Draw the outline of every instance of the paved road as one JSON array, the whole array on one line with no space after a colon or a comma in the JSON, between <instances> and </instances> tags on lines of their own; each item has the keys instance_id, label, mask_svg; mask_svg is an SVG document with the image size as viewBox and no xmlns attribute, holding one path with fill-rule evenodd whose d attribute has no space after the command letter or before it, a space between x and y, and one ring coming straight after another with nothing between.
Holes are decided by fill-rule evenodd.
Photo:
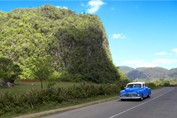
<instances>
[{"instance_id":1,"label":"paved road","mask_svg":"<svg viewBox=\"0 0 177 118\"><path fill-rule=\"evenodd\" d=\"M116 100L98 104L89 106L86 107L73 110L57 114L46 117L44 118L177 118L177 87L167 87L159 89L152 91L152 93L151 98L146 99L142 101L122 101Z\"/></svg>"}]
</instances>

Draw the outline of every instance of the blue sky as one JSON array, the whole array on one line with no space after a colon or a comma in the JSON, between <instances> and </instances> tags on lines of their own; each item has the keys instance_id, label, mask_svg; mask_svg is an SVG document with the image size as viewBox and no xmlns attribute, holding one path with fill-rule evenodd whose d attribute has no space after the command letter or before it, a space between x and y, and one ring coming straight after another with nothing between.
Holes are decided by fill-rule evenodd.
<instances>
[{"instance_id":1,"label":"blue sky","mask_svg":"<svg viewBox=\"0 0 177 118\"><path fill-rule=\"evenodd\" d=\"M155 67L157 66L167 68L169 69L177 67L177 5L177 0L171 0L167 1L163 0L155 0L157 1L149 0L113 0L0 0L0 10L8 12L14 9L19 8L34 8L39 7L45 4L49 4L53 5L57 7L70 9L75 12L80 13L84 12L90 14L95 14L99 16L105 28L107 36L109 41L109 45L112 56L113 62L116 66L128 66L136 68L137 67Z\"/></svg>"}]
</instances>

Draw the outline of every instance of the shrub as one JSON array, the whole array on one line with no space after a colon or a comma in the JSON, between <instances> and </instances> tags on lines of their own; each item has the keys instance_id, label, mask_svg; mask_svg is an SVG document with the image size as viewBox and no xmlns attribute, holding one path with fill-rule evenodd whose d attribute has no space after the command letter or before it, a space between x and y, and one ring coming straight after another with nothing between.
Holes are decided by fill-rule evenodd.
<instances>
[{"instance_id":1,"label":"shrub","mask_svg":"<svg viewBox=\"0 0 177 118\"><path fill-rule=\"evenodd\" d=\"M149 88L154 89L158 87L155 83L151 82L145 84L149 87Z\"/></svg>"},{"instance_id":2,"label":"shrub","mask_svg":"<svg viewBox=\"0 0 177 118\"><path fill-rule=\"evenodd\" d=\"M120 89L119 89L117 85L107 84L103 84L99 85L95 84L83 84L79 86L75 86L68 88L50 88L38 91L34 90L27 91L26 93L21 94L17 94L15 95L11 93L2 93L0 97L0 116L7 114L23 113L30 110L38 108L43 105L47 103L54 103L59 104L64 102L68 102L76 100L79 100L87 98L92 97L103 95L112 95L117 94Z\"/></svg>"},{"instance_id":3,"label":"shrub","mask_svg":"<svg viewBox=\"0 0 177 118\"><path fill-rule=\"evenodd\" d=\"M20 67L16 64L14 64L14 62L10 59L4 57L0 57L0 79L2 79L4 84L4 85L8 86L7 82L8 84L8 82L13 83L14 83L14 82L18 77L21 73L22 71Z\"/></svg>"}]
</instances>

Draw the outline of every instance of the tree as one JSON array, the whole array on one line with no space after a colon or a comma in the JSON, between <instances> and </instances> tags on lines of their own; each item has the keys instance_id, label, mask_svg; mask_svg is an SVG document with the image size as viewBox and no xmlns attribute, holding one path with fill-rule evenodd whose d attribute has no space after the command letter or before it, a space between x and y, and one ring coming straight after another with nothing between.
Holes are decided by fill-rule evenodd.
<instances>
[{"instance_id":1,"label":"tree","mask_svg":"<svg viewBox=\"0 0 177 118\"><path fill-rule=\"evenodd\" d=\"M34 61L32 62L34 65L34 69L32 69L34 77L37 79L39 79L41 82L41 89L43 89L43 80L49 79L49 78L52 74L53 73L51 65L51 61L49 57L44 58L46 57L37 57L39 58L35 58L31 61Z\"/></svg>"},{"instance_id":2,"label":"tree","mask_svg":"<svg viewBox=\"0 0 177 118\"><path fill-rule=\"evenodd\" d=\"M12 60L4 57L0 57L0 80L1 78L6 85L7 85L8 82L13 83L14 83L14 82L18 77L21 73L22 71L22 69L16 64L14 64Z\"/></svg>"}]
</instances>

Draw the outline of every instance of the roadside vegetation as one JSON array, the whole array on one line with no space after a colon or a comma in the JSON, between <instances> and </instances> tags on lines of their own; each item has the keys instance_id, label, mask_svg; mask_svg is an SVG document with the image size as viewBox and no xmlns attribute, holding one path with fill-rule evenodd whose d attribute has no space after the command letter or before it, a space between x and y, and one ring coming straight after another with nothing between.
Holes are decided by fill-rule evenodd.
<instances>
[{"instance_id":1,"label":"roadside vegetation","mask_svg":"<svg viewBox=\"0 0 177 118\"><path fill-rule=\"evenodd\" d=\"M1 92L0 101L0 116L5 117L9 116L8 117L25 113L34 112L35 110L40 109L45 106L47 108L48 105L50 105L49 109L51 109L53 105L54 109L58 104L61 107L62 104L67 104L76 103L81 100L88 99L90 99L101 96L109 96L116 95L120 89L119 88L116 84L77 84L79 85L75 85L68 87L52 87L41 90L41 89L36 90L35 88L24 92L15 93L6 91L5 92Z\"/></svg>"},{"instance_id":2,"label":"roadside vegetation","mask_svg":"<svg viewBox=\"0 0 177 118\"><path fill-rule=\"evenodd\" d=\"M150 84L153 84L158 87L171 86L177 86L177 78L175 79L176 78L169 79L171 78L162 79L158 79L155 78L151 79L136 79L133 81L143 81Z\"/></svg>"},{"instance_id":3,"label":"roadside vegetation","mask_svg":"<svg viewBox=\"0 0 177 118\"><path fill-rule=\"evenodd\" d=\"M101 84L82 82L84 83L74 82L56 82L52 84L48 84L50 83L46 81L44 81L44 86L42 90L41 88L40 81L34 81L28 80L30 81L16 81L16 85L12 88L1 88L0 97L0 116L3 117L12 117L28 113L32 113L41 111L46 110L65 107L68 106L82 103L105 98L115 96L117 96L122 87L124 87L129 81L122 80L114 84ZM146 85L152 89L154 89L166 86L172 86L176 85L177 79L175 80L167 81L163 79L162 79L152 82L148 82Z\"/></svg>"},{"instance_id":4,"label":"roadside vegetation","mask_svg":"<svg viewBox=\"0 0 177 118\"><path fill-rule=\"evenodd\" d=\"M151 79L151 81L143 79L137 79L133 81L141 81L146 82L147 86L151 88L152 89L156 89L162 87L170 87L177 86L177 79L172 79L166 78L168 79Z\"/></svg>"}]
</instances>

